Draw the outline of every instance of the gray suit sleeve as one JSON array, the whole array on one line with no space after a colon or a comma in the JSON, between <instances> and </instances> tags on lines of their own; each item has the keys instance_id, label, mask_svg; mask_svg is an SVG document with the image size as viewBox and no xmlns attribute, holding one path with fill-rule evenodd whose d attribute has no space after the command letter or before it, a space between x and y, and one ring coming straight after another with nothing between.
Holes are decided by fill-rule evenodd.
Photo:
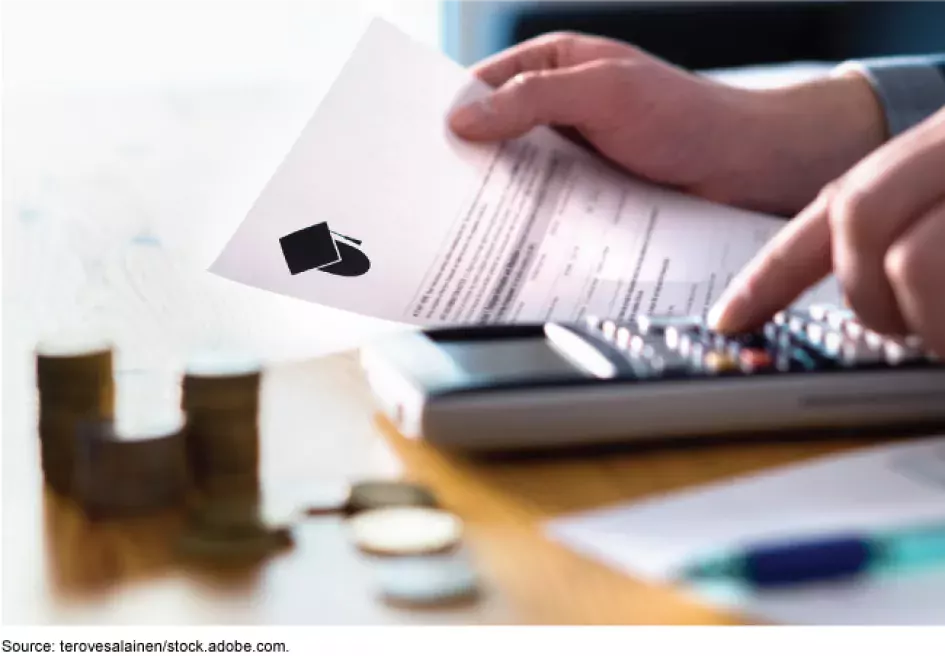
<instances>
[{"instance_id":1,"label":"gray suit sleeve","mask_svg":"<svg viewBox=\"0 0 945 656\"><path fill-rule=\"evenodd\" d=\"M835 74L850 70L857 70L870 81L884 109L889 136L894 137L921 122L945 106L945 54L925 56L907 56L866 59L844 62L835 70Z\"/></svg>"}]
</instances>

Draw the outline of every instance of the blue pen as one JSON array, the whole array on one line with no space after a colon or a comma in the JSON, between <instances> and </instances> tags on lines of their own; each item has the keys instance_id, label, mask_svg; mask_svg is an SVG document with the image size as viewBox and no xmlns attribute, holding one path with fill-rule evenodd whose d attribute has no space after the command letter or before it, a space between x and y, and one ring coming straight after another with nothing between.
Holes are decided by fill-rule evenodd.
<instances>
[{"instance_id":1,"label":"blue pen","mask_svg":"<svg viewBox=\"0 0 945 656\"><path fill-rule=\"evenodd\" d=\"M687 583L708 583L726 581L739 582L757 588L770 588L875 575L879 573L928 567L945 563L945 523L864 534L851 533L801 540L791 540L757 544L716 554L700 559L683 568L680 578Z\"/></svg>"}]
</instances>

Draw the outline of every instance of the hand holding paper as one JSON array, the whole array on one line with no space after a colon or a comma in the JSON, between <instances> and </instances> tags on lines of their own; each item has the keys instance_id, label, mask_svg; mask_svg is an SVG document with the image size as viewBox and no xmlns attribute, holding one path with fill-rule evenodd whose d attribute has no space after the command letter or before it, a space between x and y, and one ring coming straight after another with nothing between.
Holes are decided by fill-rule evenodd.
<instances>
[{"instance_id":1,"label":"hand holding paper","mask_svg":"<svg viewBox=\"0 0 945 656\"><path fill-rule=\"evenodd\" d=\"M210 270L233 280L297 298L379 318L418 325L580 320L586 313L621 318L638 313L705 314L734 275L784 225L780 219L716 204L635 179L547 128L537 128L516 139L497 143L472 143L454 136L446 122L452 108L489 92L487 85L447 58L415 42L379 19L371 26L293 148ZM815 298L836 302L834 290L824 285Z\"/></svg>"}]
</instances>

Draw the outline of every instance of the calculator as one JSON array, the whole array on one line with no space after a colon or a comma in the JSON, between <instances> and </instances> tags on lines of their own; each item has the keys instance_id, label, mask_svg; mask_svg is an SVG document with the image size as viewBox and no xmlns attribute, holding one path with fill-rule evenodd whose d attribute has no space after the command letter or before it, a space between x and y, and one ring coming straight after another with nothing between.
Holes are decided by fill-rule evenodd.
<instances>
[{"instance_id":1,"label":"calculator","mask_svg":"<svg viewBox=\"0 0 945 656\"><path fill-rule=\"evenodd\" d=\"M361 349L361 364L378 407L404 436L461 451L501 451L726 435L752 436L774 432L945 425L945 365L914 337L892 338L870 331L846 308L819 305L780 312L757 332L728 336L711 331L700 317L640 315L621 321L590 317L574 322L439 327L391 335Z\"/></svg>"}]
</instances>

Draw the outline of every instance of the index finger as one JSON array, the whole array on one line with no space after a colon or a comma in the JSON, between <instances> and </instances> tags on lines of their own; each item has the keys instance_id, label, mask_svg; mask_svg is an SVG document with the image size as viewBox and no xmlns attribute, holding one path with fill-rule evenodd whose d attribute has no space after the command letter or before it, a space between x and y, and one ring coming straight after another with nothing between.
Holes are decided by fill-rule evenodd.
<instances>
[{"instance_id":1,"label":"index finger","mask_svg":"<svg viewBox=\"0 0 945 656\"><path fill-rule=\"evenodd\" d=\"M552 33L533 38L506 49L486 59L472 67L471 71L480 79L493 87L499 87L518 74L534 71L554 69L582 64L599 58L630 57L637 51L628 45L598 37L567 33Z\"/></svg>"},{"instance_id":2,"label":"index finger","mask_svg":"<svg viewBox=\"0 0 945 656\"><path fill-rule=\"evenodd\" d=\"M830 273L832 266L830 229L828 220L829 194L821 194L818 198L769 241L728 287L710 314L709 322L720 332L738 332L756 328L793 302L805 291Z\"/></svg>"}]
</instances>

